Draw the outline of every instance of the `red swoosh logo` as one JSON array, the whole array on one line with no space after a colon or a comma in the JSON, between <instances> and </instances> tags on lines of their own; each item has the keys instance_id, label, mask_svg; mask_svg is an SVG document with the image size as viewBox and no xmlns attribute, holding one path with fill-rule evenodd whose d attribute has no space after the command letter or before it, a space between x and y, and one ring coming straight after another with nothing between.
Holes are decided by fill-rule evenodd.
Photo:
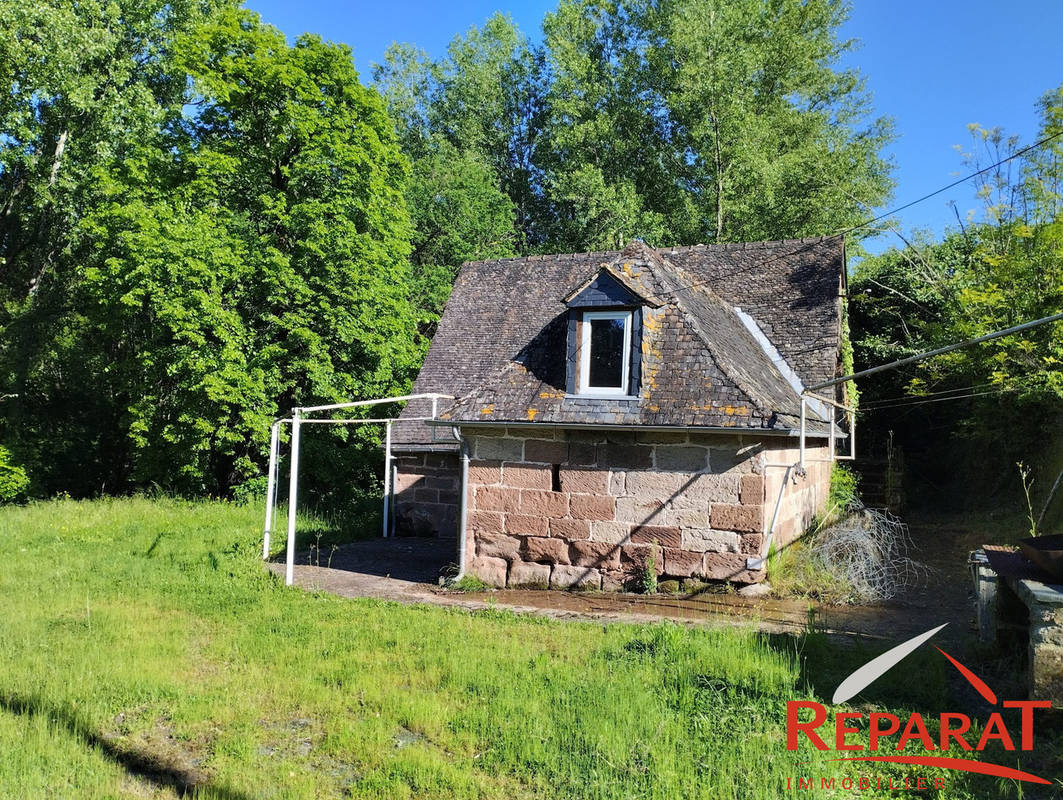
<instances>
[{"instance_id":1,"label":"red swoosh logo","mask_svg":"<svg viewBox=\"0 0 1063 800\"><path fill-rule=\"evenodd\" d=\"M969 669L938 646L938 651L942 653L948 660L980 694L985 700L991 704L997 704L997 698L994 692L976 675Z\"/></svg>"},{"instance_id":2,"label":"red swoosh logo","mask_svg":"<svg viewBox=\"0 0 1063 800\"><path fill-rule=\"evenodd\" d=\"M835 758L830 761L856 762L861 761L884 762L934 767L953 770L970 772L1042 784L1051 785L1050 781L1020 770L989 763L955 758L928 756L869 756L863 757Z\"/></svg>"}]
</instances>

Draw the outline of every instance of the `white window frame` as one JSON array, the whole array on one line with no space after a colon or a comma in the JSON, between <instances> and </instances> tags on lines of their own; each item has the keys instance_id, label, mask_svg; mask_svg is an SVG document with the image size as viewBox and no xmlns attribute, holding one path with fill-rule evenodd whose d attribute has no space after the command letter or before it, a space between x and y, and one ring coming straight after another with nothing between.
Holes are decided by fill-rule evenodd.
<instances>
[{"instance_id":1,"label":"white window frame","mask_svg":"<svg viewBox=\"0 0 1063 800\"><path fill-rule=\"evenodd\" d=\"M629 392L633 313L632 311L584 311L582 315L582 330L581 334L579 394L622 396L628 396ZM622 378L620 387L596 387L589 384L591 341L591 320L624 320L624 337L622 359Z\"/></svg>"}]
</instances>

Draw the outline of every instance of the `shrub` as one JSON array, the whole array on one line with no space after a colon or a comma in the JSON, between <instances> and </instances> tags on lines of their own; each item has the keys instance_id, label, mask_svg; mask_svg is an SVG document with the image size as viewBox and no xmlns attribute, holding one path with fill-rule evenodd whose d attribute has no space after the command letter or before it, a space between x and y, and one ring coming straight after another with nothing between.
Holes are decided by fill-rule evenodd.
<instances>
[{"instance_id":1,"label":"shrub","mask_svg":"<svg viewBox=\"0 0 1063 800\"><path fill-rule=\"evenodd\" d=\"M842 464L836 463L832 466L828 499L828 508L836 508L843 513L857 507L862 506L858 492L859 476L851 468Z\"/></svg>"},{"instance_id":2,"label":"shrub","mask_svg":"<svg viewBox=\"0 0 1063 800\"><path fill-rule=\"evenodd\" d=\"M644 565L637 571L634 582L636 590L644 594L656 594L658 590L658 582L656 568L656 563L658 552L655 542L651 553L646 559Z\"/></svg>"},{"instance_id":3,"label":"shrub","mask_svg":"<svg viewBox=\"0 0 1063 800\"><path fill-rule=\"evenodd\" d=\"M25 492L29 485L29 480L24 468L12 463L11 452L6 448L0 445L0 503L5 503L13 501Z\"/></svg>"},{"instance_id":4,"label":"shrub","mask_svg":"<svg viewBox=\"0 0 1063 800\"><path fill-rule=\"evenodd\" d=\"M485 582L476 576L467 574L459 580L451 583L448 588L461 592L484 592L490 590L491 587Z\"/></svg>"}]
</instances>

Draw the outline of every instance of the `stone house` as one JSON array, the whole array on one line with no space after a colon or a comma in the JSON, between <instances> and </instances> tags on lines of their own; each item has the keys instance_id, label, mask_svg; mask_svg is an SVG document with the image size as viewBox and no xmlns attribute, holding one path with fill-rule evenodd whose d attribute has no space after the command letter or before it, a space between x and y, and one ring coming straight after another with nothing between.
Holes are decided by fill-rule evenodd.
<instances>
[{"instance_id":1,"label":"stone house","mask_svg":"<svg viewBox=\"0 0 1063 800\"><path fill-rule=\"evenodd\" d=\"M782 546L801 533L827 499L831 461L827 406L815 400L806 401L803 460L800 437L803 388L841 375L842 299L847 281L842 237L747 244L653 249L638 241L620 251L504 259L463 264L413 392L449 394L435 421L398 420L393 431L395 511L399 532L456 536L463 570L497 586L624 588L652 569L661 577L752 582L762 580L768 539ZM402 417L428 417L427 401L410 401Z\"/></svg>"}]
</instances>

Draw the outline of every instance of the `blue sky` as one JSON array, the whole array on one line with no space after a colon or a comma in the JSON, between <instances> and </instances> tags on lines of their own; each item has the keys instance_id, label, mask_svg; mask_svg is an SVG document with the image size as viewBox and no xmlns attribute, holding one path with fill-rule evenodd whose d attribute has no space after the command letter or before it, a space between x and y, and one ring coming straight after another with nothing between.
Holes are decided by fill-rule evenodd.
<instances>
[{"instance_id":1,"label":"blue sky","mask_svg":"<svg viewBox=\"0 0 1063 800\"><path fill-rule=\"evenodd\" d=\"M842 33L862 43L846 62L864 72L877 113L894 117L899 138L888 151L895 161L897 186L892 206L900 205L945 185L966 172L955 146L970 147L969 123L1001 127L1031 143L1038 129L1034 102L1044 92L1063 81L1063 0L967 0L855 0L852 16ZM370 81L369 67L393 41L413 42L434 55L441 55L450 39L498 10L510 13L525 32L537 40L542 16L557 4L538 0L452 0L445 2L310 0L247 0L246 4L291 37L307 31L350 45L364 81ZM928 229L937 235L956 219L946 203L953 199L962 215L978 206L968 183L913 207L899 215L904 230ZM895 237L881 237L873 251L898 242Z\"/></svg>"}]
</instances>

